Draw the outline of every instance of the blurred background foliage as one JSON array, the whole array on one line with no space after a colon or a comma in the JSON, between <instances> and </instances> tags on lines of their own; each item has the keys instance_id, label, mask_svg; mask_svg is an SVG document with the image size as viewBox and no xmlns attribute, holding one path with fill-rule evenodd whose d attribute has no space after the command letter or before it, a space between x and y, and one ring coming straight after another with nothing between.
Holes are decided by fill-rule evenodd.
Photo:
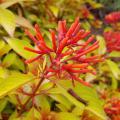
<instances>
[{"instance_id":1,"label":"blurred background foliage","mask_svg":"<svg viewBox=\"0 0 120 120\"><path fill-rule=\"evenodd\" d=\"M36 56L35 54L28 52L23 49L25 45L33 49L34 45L28 38L24 32L25 29L30 29L34 34L34 24L37 23L40 27L46 41L50 46L50 36L49 29L55 29L56 31L58 21L66 19L69 26L74 20L78 16L80 17L81 27L92 32L100 42L100 46L97 52L99 54L105 54L107 49L105 39L103 35L104 31L110 30L114 29L112 25L108 25L104 20L104 18L107 14L111 12L120 10L120 0L0 0L0 98L1 96L0 102L1 106L0 107L0 116L2 120L22 120L20 119L29 120L39 120L37 119L46 120L99 120L107 120L103 105L107 103L107 101L113 97L120 98L119 85L120 87L120 52L113 51L109 54L108 59L96 66L98 74L96 75L89 74L81 76L87 81L93 84L94 88L92 89L81 85L77 85L76 88L73 88L76 93L84 99L89 102L89 105L86 107L81 103L76 100L66 92L66 90L73 87L70 83L63 80L62 84L65 89L60 86L49 91L45 95L39 96L36 98L41 109L39 110L33 107L26 112L20 116L18 112L20 108L20 104L18 99L18 95L23 103L27 100L28 96L24 96L18 92L18 88L22 86L26 91L31 91L32 87L36 83L35 81L25 84L27 82L33 80L36 74L37 62L27 66L24 62L24 60ZM50 88L51 84L45 83L40 89L44 91L45 90ZM119 120L115 117L110 119L113 120ZM98 99L102 97L105 99Z\"/></svg>"}]
</instances>

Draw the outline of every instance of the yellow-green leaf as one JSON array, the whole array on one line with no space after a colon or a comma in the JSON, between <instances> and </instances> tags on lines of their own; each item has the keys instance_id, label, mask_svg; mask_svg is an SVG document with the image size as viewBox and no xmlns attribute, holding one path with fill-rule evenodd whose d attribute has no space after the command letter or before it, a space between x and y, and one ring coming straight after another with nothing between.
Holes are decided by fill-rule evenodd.
<instances>
[{"instance_id":1,"label":"yellow-green leaf","mask_svg":"<svg viewBox=\"0 0 120 120\"><path fill-rule=\"evenodd\" d=\"M50 10L52 11L56 18L58 16L59 8L55 6L50 6Z\"/></svg>"},{"instance_id":2,"label":"yellow-green leaf","mask_svg":"<svg viewBox=\"0 0 120 120\"><path fill-rule=\"evenodd\" d=\"M91 112L101 120L106 120L106 116L104 111L103 108L103 104L97 95L96 91L93 88L87 87L77 82L75 82L75 86L74 88L71 82L72 81L66 80L61 80L59 84L59 86L57 83L58 88L55 88L50 91L48 91L52 94L61 94L67 98L70 102L81 109L82 107L82 109L86 109L87 111ZM69 94L68 93L67 91L70 87L78 96L86 101L87 101L88 105L87 106L83 106L83 104L79 101L74 98L74 97Z\"/></svg>"},{"instance_id":3,"label":"yellow-green leaf","mask_svg":"<svg viewBox=\"0 0 120 120\"><path fill-rule=\"evenodd\" d=\"M2 66L7 67L12 67L13 69L20 70L24 71L25 69L25 67L23 62L14 52L10 52L12 53L7 54L4 58L2 62Z\"/></svg>"},{"instance_id":4,"label":"yellow-green leaf","mask_svg":"<svg viewBox=\"0 0 120 120\"><path fill-rule=\"evenodd\" d=\"M7 32L10 36L13 36L15 29L16 26L15 21L15 16L11 11L0 7L0 25L4 26L3 27Z\"/></svg>"},{"instance_id":5,"label":"yellow-green leaf","mask_svg":"<svg viewBox=\"0 0 120 120\"><path fill-rule=\"evenodd\" d=\"M5 42L2 40L0 40L0 50L5 46Z\"/></svg>"},{"instance_id":6,"label":"yellow-green leaf","mask_svg":"<svg viewBox=\"0 0 120 120\"><path fill-rule=\"evenodd\" d=\"M118 51L113 51L108 55L111 57L120 57L120 52Z\"/></svg>"},{"instance_id":7,"label":"yellow-green leaf","mask_svg":"<svg viewBox=\"0 0 120 120\"><path fill-rule=\"evenodd\" d=\"M2 49L0 49L0 57L4 55L5 54L7 54L11 49L11 47L7 44L6 43Z\"/></svg>"},{"instance_id":8,"label":"yellow-green leaf","mask_svg":"<svg viewBox=\"0 0 120 120\"><path fill-rule=\"evenodd\" d=\"M99 42L99 46L98 53L101 55L105 53L106 51L106 46L105 41L103 37L99 35L97 35L96 38Z\"/></svg>"},{"instance_id":9,"label":"yellow-green leaf","mask_svg":"<svg viewBox=\"0 0 120 120\"><path fill-rule=\"evenodd\" d=\"M32 75L24 74L17 72L15 72L8 77L4 79L2 79L2 81L0 83L0 97L7 95L7 94L13 90L17 89L17 88L26 83L34 79L34 76Z\"/></svg>"},{"instance_id":10,"label":"yellow-green leaf","mask_svg":"<svg viewBox=\"0 0 120 120\"><path fill-rule=\"evenodd\" d=\"M117 64L114 62L110 60L106 60L107 63L111 71L116 79L119 79L120 74L120 70Z\"/></svg>"},{"instance_id":11,"label":"yellow-green leaf","mask_svg":"<svg viewBox=\"0 0 120 120\"><path fill-rule=\"evenodd\" d=\"M7 42L15 52L16 52L21 56L26 59L28 59L32 58L36 56L37 55L24 49L25 46L26 48L26 46L30 48L33 48L34 49L32 45L28 42L23 40L20 40L16 38L5 38L5 39Z\"/></svg>"},{"instance_id":12,"label":"yellow-green leaf","mask_svg":"<svg viewBox=\"0 0 120 120\"><path fill-rule=\"evenodd\" d=\"M18 3L16 2L29 1L36 1L34 0L7 0L1 4L0 7L5 8L7 8L13 5L14 4Z\"/></svg>"},{"instance_id":13,"label":"yellow-green leaf","mask_svg":"<svg viewBox=\"0 0 120 120\"><path fill-rule=\"evenodd\" d=\"M80 120L80 118L71 113L65 112L61 112L57 114L56 117L57 119L55 120Z\"/></svg>"},{"instance_id":14,"label":"yellow-green leaf","mask_svg":"<svg viewBox=\"0 0 120 120\"><path fill-rule=\"evenodd\" d=\"M11 52L12 53L7 54L3 60L2 65L6 67L8 67L12 64L13 64L17 56L15 53Z\"/></svg>"},{"instance_id":15,"label":"yellow-green leaf","mask_svg":"<svg viewBox=\"0 0 120 120\"><path fill-rule=\"evenodd\" d=\"M31 108L29 112L28 111L27 115L24 120L41 120L41 116L40 112L35 109L36 108Z\"/></svg>"},{"instance_id":16,"label":"yellow-green leaf","mask_svg":"<svg viewBox=\"0 0 120 120\"><path fill-rule=\"evenodd\" d=\"M6 69L2 67L0 67L0 78L4 78L8 77L9 73L10 72Z\"/></svg>"}]
</instances>

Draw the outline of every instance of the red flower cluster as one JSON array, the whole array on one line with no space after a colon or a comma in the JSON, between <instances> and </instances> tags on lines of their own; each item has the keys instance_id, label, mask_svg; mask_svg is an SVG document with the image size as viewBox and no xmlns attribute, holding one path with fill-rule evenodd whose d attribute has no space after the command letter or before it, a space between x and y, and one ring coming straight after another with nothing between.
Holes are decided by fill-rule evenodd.
<instances>
[{"instance_id":1,"label":"red flower cluster","mask_svg":"<svg viewBox=\"0 0 120 120\"><path fill-rule=\"evenodd\" d=\"M109 100L106 105L104 109L107 114L112 118L116 118L118 114L119 115L120 115L120 103L120 99L117 98L113 98ZM116 120L119 120L120 118L120 116L119 117L119 119ZM115 120L117 119L113 119L111 120Z\"/></svg>"},{"instance_id":2,"label":"red flower cluster","mask_svg":"<svg viewBox=\"0 0 120 120\"><path fill-rule=\"evenodd\" d=\"M106 41L106 45L108 50L108 52L110 52L114 50L116 51L120 51L120 32L118 31L115 32L111 31L106 31L108 32L104 32L104 37Z\"/></svg>"},{"instance_id":3,"label":"red flower cluster","mask_svg":"<svg viewBox=\"0 0 120 120\"><path fill-rule=\"evenodd\" d=\"M73 23L69 29L67 29L65 20L61 21L59 21L58 26L58 33L56 36L55 31L51 30L50 30L52 41L52 47L48 47L46 44L44 39L38 26L39 25L35 25L35 28L36 34L34 37L27 29L26 31L27 35L31 38L38 48L38 50L34 50L27 47L25 47L25 49L31 52L37 53L38 55L37 57L26 61L26 63L30 63L34 61L40 59L38 58L43 58L44 60L44 55L47 54L50 60L50 62L47 66L44 75L47 78L49 78L56 75L56 76L60 77L67 74L72 80L76 80L84 84L85 85L89 86L89 84L80 79L79 76L82 73L87 73L87 72L95 74L95 72L93 69L89 68L89 65L93 63L93 64L99 62L103 61L103 59L101 56L97 55L92 56L88 57L86 55L91 52L95 50L99 47L99 42L94 40L94 36L93 35L89 37L86 41L82 41L91 33L88 31L86 31L80 28L79 18L76 18L75 22ZM90 43L92 42L93 44Z\"/></svg>"},{"instance_id":4,"label":"red flower cluster","mask_svg":"<svg viewBox=\"0 0 120 120\"><path fill-rule=\"evenodd\" d=\"M113 12L105 16L105 21L108 23L115 23L120 21L120 11L116 12Z\"/></svg>"}]
</instances>

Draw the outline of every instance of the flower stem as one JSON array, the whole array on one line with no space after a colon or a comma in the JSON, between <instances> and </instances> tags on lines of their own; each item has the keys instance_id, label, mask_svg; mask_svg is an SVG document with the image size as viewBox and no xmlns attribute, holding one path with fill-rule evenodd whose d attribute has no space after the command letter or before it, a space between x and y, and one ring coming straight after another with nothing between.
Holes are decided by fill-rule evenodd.
<instances>
[{"instance_id":1,"label":"flower stem","mask_svg":"<svg viewBox=\"0 0 120 120\"><path fill-rule=\"evenodd\" d=\"M27 100L22 106L22 109L19 114L20 115L23 111L24 110L26 110L26 107L30 100L35 96L37 91L44 80L44 76L43 78L42 76L36 87L33 91L33 92L29 98Z\"/></svg>"}]
</instances>

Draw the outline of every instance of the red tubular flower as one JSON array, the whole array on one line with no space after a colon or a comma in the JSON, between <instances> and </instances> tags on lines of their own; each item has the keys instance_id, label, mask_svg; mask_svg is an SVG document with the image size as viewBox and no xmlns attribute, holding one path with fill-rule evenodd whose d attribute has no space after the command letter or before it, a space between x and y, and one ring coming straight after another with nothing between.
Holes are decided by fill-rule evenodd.
<instances>
[{"instance_id":1,"label":"red tubular flower","mask_svg":"<svg viewBox=\"0 0 120 120\"><path fill-rule=\"evenodd\" d=\"M104 37L106 41L106 44L108 52L115 51L113 50L117 51L120 51L120 32L118 31L113 32L115 31L106 31L108 32L104 32Z\"/></svg>"},{"instance_id":2,"label":"red tubular flower","mask_svg":"<svg viewBox=\"0 0 120 120\"><path fill-rule=\"evenodd\" d=\"M105 16L105 21L108 23L115 23L120 21L120 11L116 11L118 12L113 12Z\"/></svg>"},{"instance_id":3,"label":"red tubular flower","mask_svg":"<svg viewBox=\"0 0 120 120\"><path fill-rule=\"evenodd\" d=\"M69 77L73 80L76 80L80 82L85 85L89 86L89 84L83 81L79 78L79 75L83 73L90 73L95 74L95 70L94 72L93 69L91 69L88 67L92 64L103 61L103 60L102 56L96 55L88 57L86 55L91 52L95 50L99 47L99 45L98 41L95 41L94 43L94 36L87 37L90 33L90 31L86 31L80 28L79 18L76 18L75 22L73 23L69 29L67 29L66 22L65 20L61 21L58 22L58 32L57 36L53 30L50 30L52 41L52 48L51 48L47 46L43 37L38 26L39 25L35 25L36 36L31 35L28 31L26 31L27 35L32 39L36 46L37 46L38 50L35 50L25 47L25 49L31 52L38 54L39 55L35 58L28 60L26 60L26 63L30 63L41 58L45 59L43 55L47 54L50 59L50 62L47 66L44 74L46 78L49 78L56 75L56 76L60 77L66 75L63 73L67 73ZM84 37L85 38L88 37L88 39L84 42L83 41ZM82 43L79 42L82 41ZM92 42L93 44L90 43ZM53 54L54 52L54 56Z\"/></svg>"}]
</instances>

